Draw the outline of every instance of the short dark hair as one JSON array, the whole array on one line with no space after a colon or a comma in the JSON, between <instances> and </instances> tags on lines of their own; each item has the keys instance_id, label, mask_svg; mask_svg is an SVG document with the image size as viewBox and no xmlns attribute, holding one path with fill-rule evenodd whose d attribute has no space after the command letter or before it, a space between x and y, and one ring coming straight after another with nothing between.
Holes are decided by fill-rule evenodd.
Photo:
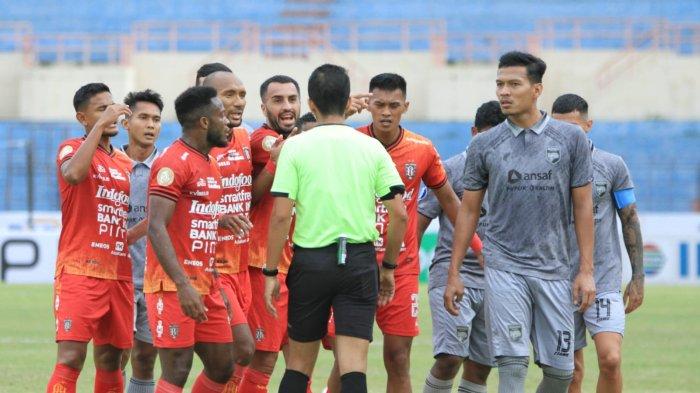
<instances>
[{"instance_id":1,"label":"short dark hair","mask_svg":"<svg viewBox=\"0 0 700 393\"><path fill-rule=\"evenodd\" d=\"M297 119L295 126L301 130L304 125L308 123L313 123L317 121L316 117L310 112L308 112L303 115Z\"/></svg>"},{"instance_id":2,"label":"short dark hair","mask_svg":"<svg viewBox=\"0 0 700 393\"><path fill-rule=\"evenodd\" d=\"M285 75L276 75L269 78L262 83L260 87L260 96L263 101L268 88L271 83L276 83L283 84L292 83L296 89L298 94L300 94L300 89L297 81L290 77Z\"/></svg>"},{"instance_id":3,"label":"short dark hair","mask_svg":"<svg viewBox=\"0 0 700 393\"><path fill-rule=\"evenodd\" d=\"M218 62L213 63L208 63L201 66L198 70L196 76L195 82L195 86L199 86L199 79L207 76L215 72L233 72L230 68L223 64Z\"/></svg>"},{"instance_id":4,"label":"short dark hair","mask_svg":"<svg viewBox=\"0 0 700 393\"><path fill-rule=\"evenodd\" d=\"M577 111L584 116L588 114L588 104L585 99L575 94L565 94L558 97L554 102L552 108L552 113L565 114Z\"/></svg>"},{"instance_id":5,"label":"short dark hair","mask_svg":"<svg viewBox=\"0 0 700 393\"><path fill-rule=\"evenodd\" d=\"M400 75L393 73L383 73L373 77L370 82L369 87L370 92L376 88L381 90L388 91L393 91L398 89L402 91L404 98L407 92L407 87L406 80Z\"/></svg>"},{"instance_id":6,"label":"short dark hair","mask_svg":"<svg viewBox=\"0 0 700 393\"><path fill-rule=\"evenodd\" d=\"M175 101L175 109L177 118L180 124L185 127L195 124L201 117L207 117L211 112L213 104L211 100L217 96L217 92L213 87L198 86L189 88L179 95Z\"/></svg>"},{"instance_id":7,"label":"short dark hair","mask_svg":"<svg viewBox=\"0 0 700 393\"><path fill-rule=\"evenodd\" d=\"M522 66L526 68L528 78L531 83L541 83L544 74L546 70L546 63L541 59L531 54L517 51L511 51L501 56L499 60L498 68Z\"/></svg>"},{"instance_id":8,"label":"short dark hair","mask_svg":"<svg viewBox=\"0 0 700 393\"><path fill-rule=\"evenodd\" d=\"M474 122L474 125L478 131L481 131L495 126L505 121L506 117L502 111L498 101L493 100L484 103L477 109Z\"/></svg>"},{"instance_id":9,"label":"short dark hair","mask_svg":"<svg viewBox=\"0 0 700 393\"><path fill-rule=\"evenodd\" d=\"M109 88L106 84L102 83L90 83L81 87L75 92L73 100L73 105L76 112L83 108L85 104L87 104L92 97L98 94L103 92L107 92L111 93Z\"/></svg>"},{"instance_id":10,"label":"short dark hair","mask_svg":"<svg viewBox=\"0 0 700 393\"><path fill-rule=\"evenodd\" d=\"M330 64L324 64L314 70L309 79L308 86L308 92L309 98L323 115L340 115L344 114L349 99L350 91L350 81L345 69L339 66Z\"/></svg>"},{"instance_id":11,"label":"short dark hair","mask_svg":"<svg viewBox=\"0 0 700 393\"><path fill-rule=\"evenodd\" d=\"M132 92L128 93L124 100L124 104L128 106L133 110L138 102L148 102L153 104L157 106L162 113L164 106L161 95L156 92L150 89L145 89L147 90Z\"/></svg>"}]
</instances>

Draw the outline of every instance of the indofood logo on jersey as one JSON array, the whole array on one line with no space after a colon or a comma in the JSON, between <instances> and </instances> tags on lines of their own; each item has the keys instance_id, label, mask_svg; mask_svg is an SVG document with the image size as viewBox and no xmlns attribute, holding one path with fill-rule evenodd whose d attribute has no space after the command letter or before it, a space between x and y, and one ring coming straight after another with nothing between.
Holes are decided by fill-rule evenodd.
<instances>
[{"instance_id":1,"label":"indofood logo on jersey","mask_svg":"<svg viewBox=\"0 0 700 393\"><path fill-rule=\"evenodd\" d=\"M221 208L219 204L215 202L203 203L193 200L190 208L189 213L194 214L205 215L209 215L213 218L217 216Z\"/></svg>"},{"instance_id":2,"label":"indofood logo on jersey","mask_svg":"<svg viewBox=\"0 0 700 393\"><path fill-rule=\"evenodd\" d=\"M230 175L232 176L222 178L222 187L226 189L234 188L234 189L238 190L242 187L248 186L252 186L252 175L237 174L239 175Z\"/></svg>"},{"instance_id":3,"label":"indofood logo on jersey","mask_svg":"<svg viewBox=\"0 0 700 393\"><path fill-rule=\"evenodd\" d=\"M107 199L113 202L117 206L125 205L129 206L129 195L122 191L117 192L116 190L112 189L106 189L103 185L99 185L96 194L96 198Z\"/></svg>"}]
</instances>

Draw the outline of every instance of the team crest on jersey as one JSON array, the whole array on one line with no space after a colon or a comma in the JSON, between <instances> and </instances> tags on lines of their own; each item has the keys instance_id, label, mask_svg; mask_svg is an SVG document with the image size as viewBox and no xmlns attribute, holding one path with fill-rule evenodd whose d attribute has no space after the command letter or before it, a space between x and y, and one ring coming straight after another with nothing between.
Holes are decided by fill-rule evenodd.
<instances>
[{"instance_id":1,"label":"team crest on jersey","mask_svg":"<svg viewBox=\"0 0 700 393\"><path fill-rule=\"evenodd\" d=\"M98 164L97 167L98 172L104 173L105 171L106 173L106 169L100 164Z\"/></svg>"},{"instance_id":2,"label":"team crest on jersey","mask_svg":"<svg viewBox=\"0 0 700 393\"><path fill-rule=\"evenodd\" d=\"M63 323L63 327L65 332L69 332L71 330L72 326L72 320L70 319L65 319Z\"/></svg>"},{"instance_id":3,"label":"team crest on jersey","mask_svg":"<svg viewBox=\"0 0 700 393\"><path fill-rule=\"evenodd\" d=\"M175 324L170 324L169 327L169 333L172 339L176 339L179 334L179 325Z\"/></svg>"},{"instance_id":4,"label":"team crest on jersey","mask_svg":"<svg viewBox=\"0 0 700 393\"><path fill-rule=\"evenodd\" d=\"M404 166L404 172L406 177L410 180L411 180L415 177L417 168L417 164L413 163L406 163Z\"/></svg>"},{"instance_id":5,"label":"team crest on jersey","mask_svg":"<svg viewBox=\"0 0 700 393\"><path fill-rule=\"evenodd\" d=\"M512 341L520 341L522 337L522 326L519 324L516 324L512 325L508 325L509 337Z\"/></svg>"},{"instance_id":6,"label":"team crest on jersey","mask_svg":"<svg viewBox=\"0 0 700 393\"><path fill-rule=\"evenodd\" d=\"M199 178L196 184L197 187L200 188L206 187L207 183L205 179L203 178Z\"/></svg>"},{"instance_id":7,"label":"team crest on jersey","mask_svg":"<svg viewBox=\"0 0 700 393\"><path fill-rule=\"evenodd\" d=\"M64 146L59 153L59 160L61 160L67 156L69 154L73 152L73 147L69 145Z\"/></svg>"},{"instance_id":8,"label":"team crest on jersey","mask_svg":"<svg viewBox=\"0 0 700 393\"><path fill-rule=\"evenodd\" d=\"M251 153L249 148L247 147L243 147L243 153L246 159L249 160L251 159Z\"/></svg>"},{"instance_id":9,"label":"team crest on jersey","mask_svg":"<svg viewBox=\"0 0 700 393\"><path fill-rule=\"evenodd\" d=\"M162 297L159 297L157 301L156 306L157 314L160 315L161 315L164 309L164 305Z\"/></svg>"},{"instance_id":10,"label":"team crest on jersey","mask_svg":"<svg viewBox=\"0 0 700 393\"><path fill-rule=\"evenodd\" d=\"M277 138L271 135L267 135L263 140L262 143L262 148L266 151L271 151L271 150L277 139Z\"/></svg>"},{"instance_id":11,"label":"team crest on jersey","mask_svg":"<svg viewBox=\"0 0 700 393\"><path fill-rule=\"evenodd\" d=\"M480 217L483 217L487 215L487 210L482 206L480 210Z\"/></svg>"},{"instance_id":12,"label":"team crest on jersey","mask_svg":"<svg viewBox=\"0 0 700 393\"><path fill-rule=\"evenodd\" d=\"M174 180L174 174L173 170L167 167L163 167L158 171L156 179L158 185L163 186L168 186L172 184Z\"/></svg>"},{"instance_id":13,"label":"team crest on jersey","mask_svg":"<svg viewBox=\"0 0 700 393\"><path fill-rule=\"evenodd\" d=\"M261 328L257 328L255 332L255 340L259 342L263 341L265 337L265 334L263 329Z\"/></svg>"},{"instance_id":14,"label":"team crest on jersey","mask_svg":"<svg viewBox=\"0 0 700 393\"><path fill-rule=\"evenodd\" d=\"M557 147L548 147L546 153L547 159L550 163L555 164L559 162L561 157L560 154L560 149Z\"/></svg>"},{"instance_id":15,"label":"team crest on jersey","mask_svg":"<svg viewBox=\"0 0 700 393\"><path fill-rule=\"evenodd\" d=\"M596 196L601 197L607 192L607 184L604 182L596 182L595 185Z\"/></svg>"},{"instance_id":16,"label":"team crest on jersey","mask_svg":"<svg viewBox=\"0 0 700 393\"><path fill-rule=\"evenodd\" d=\"M180 159L183 161L185 161L189 155L189 152L185 152L181 155Z\"/></svg>"}]
</instances>

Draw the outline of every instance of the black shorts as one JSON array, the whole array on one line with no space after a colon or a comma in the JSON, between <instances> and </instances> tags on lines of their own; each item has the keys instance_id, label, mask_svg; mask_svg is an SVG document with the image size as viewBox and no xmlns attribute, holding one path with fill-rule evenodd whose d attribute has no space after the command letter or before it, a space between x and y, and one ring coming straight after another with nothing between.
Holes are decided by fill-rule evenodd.
<instances>
[{"instance_id":1,"label":"black shorts","mask_svg":"<svg viewBox=\"0 0 700 393\"><path fill-rule=\"evenodd\" d=\"M326 335L331 306L333 309L336 334L371 340L378 295L378 269L374 245L371 243L347 244L346 264L341 266L337 264L337 244L319 248L304 248L295 246L291 265L286 280L289 291L288 318L288 337L299 342L310 342L322 339Z\"/></svg>"}]
</instances>

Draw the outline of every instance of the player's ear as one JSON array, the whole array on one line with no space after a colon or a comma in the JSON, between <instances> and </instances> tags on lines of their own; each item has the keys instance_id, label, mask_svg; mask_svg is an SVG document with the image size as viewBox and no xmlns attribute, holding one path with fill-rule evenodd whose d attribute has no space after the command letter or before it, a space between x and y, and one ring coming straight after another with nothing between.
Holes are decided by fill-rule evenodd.
<instances>
[{"instance_id":1,"label":"player's ear","mask_svg":"<svg viewBox=\"0 0 700 393\"><path fill-rule=\"evenodd\" d=\"M121 126L128 130L129 126L129 117L124 117L121 121Z\"/></svg>"},{"instance_id":2,"label":"player's ear","mask_svg":"<svg viewBox=\"0 0 700 393\"><path fill-rule=\"evenodd\" d=\"M409 101L405 101L403 109L402 114L404 114L408 111L410 103Z\"/></svg>"},{"instance_id":3,"label":"player's ear","mask_svg":"<svg viewBox=\"0 0 700 393\"><path fill-rule=\"evenodd\" d=\"M315 117L317 119L319 118L318 114L318 110L314 102L309 98L307 102L309 107L309 111L313 113Z\"/></svg>"},{"instance_id":4,"label":"player's ear","mask_svg":"<svg viewBox=\"0 0 700 393\"><path fill-rule=\"evenodd\" d=\"M534 91L534 98L536 98L536 99L540 97L543 91L543 85L540 81L540 83L536 83L533 85Z\"/></svg>"},{"instance_id":5,"label":"player's ear","mask_svg":"<svg viewBox=\"0 0 700 393\"><path fill-rule=\"evenodd\" d=\"M210 119L207 116L203 116L199 118L198 125L203 129L208 130L209 126Z\"/></svg>"},{"instance_id":6,"label":"player's ear","mask_svg":"<svg viewBox=\"0 0 700 393\"><path fill-rule=\"evenodd\" d=\"M594 120L590 119L586 121L586 124L589 131L592 129L593 125L593 121Z\"/></svg>"},{"instance_id":7,"label":"player's ear","mask_svg":"<svg viewBox=\"0 0 700 393\"><path fill-rule=\"evenodd\" d=\"M471 129L471 133L472 137L476 136L478 134L478 130L476 126L472 126Z\"/></svg>"},{"instance_id":8,"label":"player's ear","mask_svg":"<svg viewBox=\"0 0 700 393\"><path fill-rule=\"evenodd\" d=\"M79 123L85 127L87 126L86 115L82 112L78 111L80 112L76 112L76 119Z\"/></svg>"}]
</instances>

